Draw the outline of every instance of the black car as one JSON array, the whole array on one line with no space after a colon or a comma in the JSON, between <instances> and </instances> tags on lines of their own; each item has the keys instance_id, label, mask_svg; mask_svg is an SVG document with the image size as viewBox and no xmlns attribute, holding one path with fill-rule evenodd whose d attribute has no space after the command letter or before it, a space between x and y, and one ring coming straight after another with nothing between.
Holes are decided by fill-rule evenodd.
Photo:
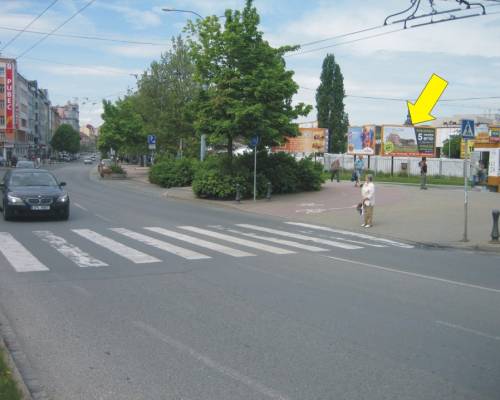
<instances>
[{"instance_id":1,"label":"black car","mask_svg":"<svg viewBox=\"0 0 500 400\"><path fill-rule=\"evenodd\" d=\"M0 204L2 206L3 216L5 220L9 220L16 216L29 215L53 215L65 220L69 219L70 204L69 195L61 188L67 184L63 182L58 183L53 174L46 170L36 169L15 169L7 172L4 176L3 181L0 185L2 196Z\"/></svg>"}]
</instances>

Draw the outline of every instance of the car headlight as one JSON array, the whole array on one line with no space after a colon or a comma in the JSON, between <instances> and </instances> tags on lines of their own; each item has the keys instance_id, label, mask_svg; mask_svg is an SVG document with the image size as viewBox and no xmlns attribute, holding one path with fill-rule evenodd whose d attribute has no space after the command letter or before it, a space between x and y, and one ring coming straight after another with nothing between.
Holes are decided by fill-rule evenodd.
<instances>
[{"instance_id":1,"label":"car headlight","mask_svg":"<svg viewBox=\"0 0 500 400\"><path fill-rule=\"evenodd\" d=\"M68 201L69 199L68 194L64 194L60 196L57 200L57 202L60 202L64 203Z\"/></svg>"},{"instance_id":2,"label":"car headlight","mask_svg":"<svg viewBox=\"0 0 500 400\"><path fill-rule=\"evenodd\" d=\"M8 202L9 204L14 205L19 205L24 204L23 200L19 197L8 194L7 196Z\"/></svg>"}]
</instances>

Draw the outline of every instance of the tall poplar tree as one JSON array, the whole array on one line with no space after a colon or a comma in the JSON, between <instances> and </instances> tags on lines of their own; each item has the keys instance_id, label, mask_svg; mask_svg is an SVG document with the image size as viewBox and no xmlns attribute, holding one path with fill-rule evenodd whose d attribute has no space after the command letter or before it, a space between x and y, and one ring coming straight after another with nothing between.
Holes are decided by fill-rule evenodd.
<instances>
[{"instance_id":1,"label":"tall poplar tree","mask_svg":"<svg viewBox=\"0 0 500 400\"><path fill-rule=\"evenodd\" d=\"M345 96L343 78L340 67L336 62L333 54L328 54L323 61L321 77L321 82L316 93L316 102L318 125L319 127L328 129L329 133L328 151L336 153L345 152L346 148L347 132L349 123L347 114L344 109L344 100Z\"/></svg>"}]
</instances>

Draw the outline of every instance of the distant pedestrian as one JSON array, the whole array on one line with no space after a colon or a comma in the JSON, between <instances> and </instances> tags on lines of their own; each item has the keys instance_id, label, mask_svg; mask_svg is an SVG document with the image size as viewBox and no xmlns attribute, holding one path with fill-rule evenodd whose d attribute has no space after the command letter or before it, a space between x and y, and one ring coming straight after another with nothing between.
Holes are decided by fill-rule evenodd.
<instances>
[{"instance_id":1,"label":"distant pedestrian","mask_svg":"<svg viewBox=\"0 0 500 400\"><path fill-rule=\"evenodd\" d=\"M364 223L360 226L367 228L372 227L373 223L373 213L375 202L375 188L372 175L367 175L365 182L362 186L361 190L362 198L362 205L363 209Z\"/></svg>"},{"instance_id":2,"label":"distant pedestrian","mask_svg":"<svg viewBox=\"0 0 500 400\"><path fill-rule=\"evenodd\" d=\"M337 182L340 182L340 177L339 179L340 171L340 162L338 158L334 160L330 167L331 178L331 182L333 182L333 179L336 177Z\"/></svg>"},{"instance_id":3,"label":"distant pedestrian","mask_svg":"<svg viewBox=\"0 0 500 400\"><path fill-rule=\"evenodd\" d=\"M363 156L361 155L359 155L354 164L355 173L356 177L355 183L355 187L358 187L360 183L360 181L361 175L364 169L364 163Z\"/></svg>"},{"instance_id":4,"label":"distant pedestrian","mask_svg":"<svg viewBox=\"0 0 500 400\"><path fill-rule=\"evenodd\" d=\"M426 187L427 179L427 166L426 157L422 157L421 161L419 163L421 178L421 184L420 189L425 190L427 190L427 185Z\"/></svg>"}]
</instances>

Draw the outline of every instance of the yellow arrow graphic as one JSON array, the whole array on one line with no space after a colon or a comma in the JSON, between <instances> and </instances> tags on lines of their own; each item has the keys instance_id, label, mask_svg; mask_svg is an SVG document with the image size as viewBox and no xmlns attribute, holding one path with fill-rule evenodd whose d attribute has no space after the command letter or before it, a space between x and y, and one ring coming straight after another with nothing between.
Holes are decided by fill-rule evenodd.
<instances>
[{"instance_id":1,"label":"yellow arrow graphic","mask_svg":"<svg viewBox=\"0 0 500 400\"><path fill-rule=\"evenodd\" d=\"M436 118L430 114L432 110L435 106L448 84L447 81L435 74L433 74L415 103L407 102L409 113L411 118L412 124L416 124L433 120Z\"/></svg>"}]
</instances>

